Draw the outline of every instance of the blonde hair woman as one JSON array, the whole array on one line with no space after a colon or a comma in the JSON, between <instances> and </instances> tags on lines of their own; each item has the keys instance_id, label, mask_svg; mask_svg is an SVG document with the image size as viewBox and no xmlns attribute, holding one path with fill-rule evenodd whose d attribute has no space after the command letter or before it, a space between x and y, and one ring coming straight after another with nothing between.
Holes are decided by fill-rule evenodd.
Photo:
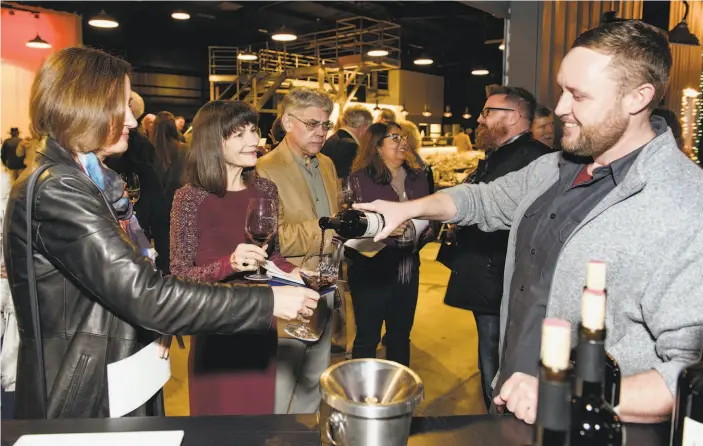
<instances>
[{"instance_id":1,"label":"blonde hair woman","mask_svg":"<svg viewBox=\"0 0 703 446\"><path fill-rule=\"evenodd\" d=\"M413 122L407 121L403 121L398 124L400 125L402 134L407 138L407 145L406 160L411 168L422 170L425 175L426 175L429 187L429 193L431 194L435 192L435 186L433 174L431 166L423 160L419 153L419 150L422 145L422 137L418 128Z\"/></svg>"}]
</instances>

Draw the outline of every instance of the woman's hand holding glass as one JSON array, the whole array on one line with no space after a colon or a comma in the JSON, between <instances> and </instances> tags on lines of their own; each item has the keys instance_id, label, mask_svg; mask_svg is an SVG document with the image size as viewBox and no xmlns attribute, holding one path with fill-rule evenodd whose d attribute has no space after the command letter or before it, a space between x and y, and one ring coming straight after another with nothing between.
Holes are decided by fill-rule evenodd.
<instances>
[{"instance_id":1,"label":"woman's hand holding glass","mask_svg":"<svg viewBox=\"0 0 703 446\"><path fill-rule=\"evenodd\" d=\"M267 252L268 244L261 247L251 244L245 244L243 243L238 245L234 252L230 255L230 263L234 272L253 271L257 270L259 264L264 264L268 256Z\"/></svg>"}]
</instances>

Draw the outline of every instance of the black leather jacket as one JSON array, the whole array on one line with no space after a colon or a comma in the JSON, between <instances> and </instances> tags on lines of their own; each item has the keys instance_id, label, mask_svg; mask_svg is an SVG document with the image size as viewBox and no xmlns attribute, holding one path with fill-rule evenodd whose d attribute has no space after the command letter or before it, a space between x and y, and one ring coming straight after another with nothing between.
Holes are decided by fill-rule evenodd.
<instances>
[{"instance_id":1,"label":"black leather jacket","mask_svg":"<svg viewBox=\"0 0 703 446\"><path fill-rule=\"evenodd\" d=\"M156 332L170 334L231 333L269 329L272 323L273 297L270 287L214 285L161 276L129 241L99 189L78 166L68 152L51 139L37 154L36 164L54 164L40 175L35 190L33 213L33 242L48 395L47 417L55 418L109 417L106 365L134 354L142 345L136 337L141 327ZM42 416L39 406L41 394L28 293L26 262L26 173L13 187L4 218L4 254L21 338L16 387L15 418L37 418ZM143 407L130 415L145 415Z\"/></svg>"}]
</instances>

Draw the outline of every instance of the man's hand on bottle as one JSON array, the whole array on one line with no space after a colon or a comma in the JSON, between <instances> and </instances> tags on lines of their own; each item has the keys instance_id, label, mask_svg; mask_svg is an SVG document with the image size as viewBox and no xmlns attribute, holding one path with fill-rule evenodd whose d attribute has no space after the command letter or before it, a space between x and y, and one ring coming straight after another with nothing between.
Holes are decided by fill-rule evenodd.
<instances>
[{"instance_id":1,"label":"man's hand on bottle","mask_svg":"<svg viewBox=\"0 0 703 446\"><path fill-rule=\"evenodd\" d=\"M524 421L528 424L533 424L536 419L538 399L538 387L539 383L536 377L519 372L516 372L504 383L500 390L499 396L495 397L493 401L498 407L504 406L519 419Z\"/></svg>"},{"instance_id":2,"label":"man's hand on bottle","mask_svg":"<svg viewBox=\"0 0 703 446\"><path fill-rule=\"evenodd\" d=\"M354 209L369 211L381 214L384 218L385 225L382 231L373 240L377 242L389 237L398 227L412 218L407 203L403 203L380 200L376 200L370 203L356 203L352 205Z\"/></svg>"},{"instance_id":3,"label":"man's hand on bottle","mask_svg":"<svg viewBox=\"0 0 703 446\"><path fill-rule=\"evenodd\" d=\"M317 305L320 296L317 292L308 288L288 286L276 286L272 288L274 299L274 304L273 313L275 317L286 320L296 320L303 321L312 316Z\"/></svg>"}]
</instances>

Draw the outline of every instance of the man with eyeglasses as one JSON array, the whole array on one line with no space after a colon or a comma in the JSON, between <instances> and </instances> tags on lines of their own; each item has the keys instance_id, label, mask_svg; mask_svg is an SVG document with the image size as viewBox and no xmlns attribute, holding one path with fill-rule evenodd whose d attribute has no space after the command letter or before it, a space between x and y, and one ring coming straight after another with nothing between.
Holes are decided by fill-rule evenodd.
<instances>
[{"instance_id":1,"label":"man with eyeglasses","mask_svg":"<svg viewBox=\"0 0 703 446\"><path fill-rule=\"evenodd\" d=\"M478 362L485 406L489 409L492 398L491 384L499 366L500 308L503 291L503 274L508 244L509 230L485 232L474 225L462 227L449 231L448 235L454 243L442 245L437 259L452 270L444 302L451 306L472 311L478 331ZM530 130L537 102L532 94L521 88L496 85L486 87L487 101L478 119L477 138L477 147L486 151L486 158L480 161L478 167L465 181L470 184L488 183L512 172L518 171L536 159L550 152L549 148L532 137Z\"/></svg>"},{"instance_id":2,"label":"man with eyeglasses","mask_svg":"<svg viewBox=\"0 0 703 446\"><path fill-rule=\"evenodd\" d=\"M269 179L277 185L279 197L279 237L281 254L294 264L300 265L315 236L320 236L319 218L334 215L338 210L338 182L335 167L331 159L320 153L332 124L329 118L333 108L333 101L325 92L307 88L294 88L283 98L281 121L286 136L275 149L258 160L256 168L259 175ZM291 338L281 329L285 324L279 322L279 337L275 409L276 413L316 413L321 400L319 385L320 374L329 366L331 345L331 324L328 320L320 340L316 343L307 345L301 341ZM333 309L333 297L331 293L327 298L327 309ZM324 304L321 298L320 307Z\"/></svg>"}]
</instances>

